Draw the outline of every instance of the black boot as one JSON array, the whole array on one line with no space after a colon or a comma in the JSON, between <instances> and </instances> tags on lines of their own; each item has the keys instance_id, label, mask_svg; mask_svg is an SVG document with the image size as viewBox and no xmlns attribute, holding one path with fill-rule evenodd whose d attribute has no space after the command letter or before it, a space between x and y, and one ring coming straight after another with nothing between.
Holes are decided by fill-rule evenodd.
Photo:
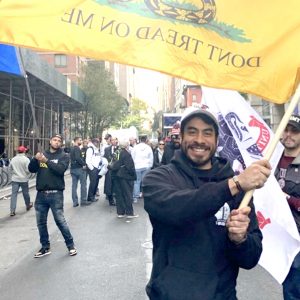
<instances>
[{"instance_id":1,"label":"black boot","mask_svg":"<svg viewBox=\"0 0 300 300\"><path fill-rule=\"evenodd\" d=\"M115 206L116 205L114 200L113 197L109 197L108 202L109 200L109 205L111 206Z\"/></svg>"}]
</instances>

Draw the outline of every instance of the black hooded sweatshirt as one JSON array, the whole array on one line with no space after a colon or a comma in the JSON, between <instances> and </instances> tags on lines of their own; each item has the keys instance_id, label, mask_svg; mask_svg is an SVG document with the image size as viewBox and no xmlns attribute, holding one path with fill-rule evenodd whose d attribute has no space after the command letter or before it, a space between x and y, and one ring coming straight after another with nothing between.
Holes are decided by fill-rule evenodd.
<instances>
[{"instance_id":1,"label":"black hooded sweatshirt","mask_svg":"<svg viewBox=\"0 0 300 300\"><path fill-rule=\"evenodd\" d=\"M43 163L38 161L37 159L33 158L29 164L28 168L31 173L37 173L36 184L36 189L39 191L53 190L57 190L61 191L65 189L64 174L67 169L69 165L69 156L62 149L58 149L57 151L52 153L48 150L44 152L45 157L48 159L47 163Z\"/></svg>"},{"instance_id":2,"label":"black hooded sweatshirt","mask_svg":"<svg viewBox=\"0 0 300 300\"><path fill-rule=\"evenodd\" d=\"M211 170L200 170L193 167L183 153L179 150L169 165L159 167L148 172L143 181L143 191L145 209L148 213L153 227L153 267L151 277L146 289L148 296L152 300L236 300L236 283L239 267L247 269L253 268L258 262L262 249L262 235L258 227L253 204L251 203L250 223L246 240L238 245L230 241L225 224L230 211L238 207L244 195L243 192L233 197L228 186L228 179L234 175L233 171L228 162L222 158L213 158Z\"/></svg>"}]
</instances>

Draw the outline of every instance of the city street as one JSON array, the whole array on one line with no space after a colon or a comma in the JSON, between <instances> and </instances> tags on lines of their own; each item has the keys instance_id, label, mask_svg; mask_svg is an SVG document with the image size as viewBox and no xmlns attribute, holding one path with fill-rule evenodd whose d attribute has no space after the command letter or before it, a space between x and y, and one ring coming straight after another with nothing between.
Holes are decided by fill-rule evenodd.
<instances>
[{"instance_id":1,"label":"city street","mask_svg":"<svg viewBox=\"0 0 300 300\"><path fill-rule=\"evenodd\" d=\"M0 199L0 286L1 300L36 300L40 299L53 300L83 300L146 300L145 286L149 278L151 267L151 226L144 211L142 202L134 204L135 213L141 216L128 223L123 219L117 219L114 207L110 207L102 194L103 188L103 178L100 182L100 189L101 195L99 201L87 207L72 207L71 192L71 179L68 174L66 178L65 203L65 215L76 243L78 255L73 257L69 257L62 237L55 224L51 212L49 216L49 232L51 236L51 248L52 254L38 259L33 257L40 247L38 233L36 226L34 208L27 213L21 193L18 197L16 217L9 217L9 199ZM239 300L281 300L281 286L265 271L261 267L257 267L253 270L241 272L238 282L238 294ZM30 194L33 201L35 196L35 189L31 188Z\"/></svg>"}]
</instances>

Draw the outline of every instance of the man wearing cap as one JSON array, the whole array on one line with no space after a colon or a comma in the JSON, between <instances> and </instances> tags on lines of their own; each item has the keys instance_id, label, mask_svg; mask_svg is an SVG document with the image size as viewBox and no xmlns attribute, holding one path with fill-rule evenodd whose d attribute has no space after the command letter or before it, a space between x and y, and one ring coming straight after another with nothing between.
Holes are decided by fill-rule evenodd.
<instances>
[{"instance_id":1,"label":"man wearing cap","mask_svg":"<svg viewBox=\"0 0 300 300\"><path fill-rule=\"evenodd\" d=\"M262 187L270 174L270 165L265 159L254 163L236 177L227 159L215 157L219 130L217 121L211 113L197 109L181 117L181 149L176 151L171 163L152 170L145 176L143 183L145 210L148 212L153 229L153 267L151 277L146 289L148 295L151 300L183 300L187 299L192 300L200 299L211 300L236 300L236 281L240 267L247 269L253 268L258 262L262 249L262 235L258 226L253 203L248 207L238 209L245 192L253 189Z\"/></svg>"},{"instance_id":2,"label":"man wearing cap","mask_svg":"<svg viewBox=\"0 0 300 300\"><path fill-rule=\"evenodd\" d=\"M49 150L43 152L38 152L30 162L29 165L29 171L32 173L37 173L36 182L36 186L37 192L35 205L37 225L40 237L41 249L35 254L34 258L38 258L51 254L49 236L47 226L47 220L49 209L51 209L54 219L64 238L70 256L76 255L77 253L72 236L67 223L65 219L63 210L64 204L64 199L63 192L65 188L64 174L68 167L69 163L69 156L61 148L63 140L62 135L56 134L51 137Z\"/></svg>"},{"instance_id":3,"label":"man wearing cap","mask_svg":"<svg viewBox=\"0 0 300 300\"><path fill-rule=\"evenodd\" d=\"M19 146L17 150L17 156L13 157L10 163L9 167L12 177L12 191L10 203L10 216L15 216L18 192L21 186L21 188L26 207L27 212L32 208L33 204L30 200L28 181L29 181L30 173L28 167L30 161L26 155L27 148L23 146Z\"/></svg>"},{"instance_id":4,"label":"man wearing cap","mask_svg":"<svg viewBox=\"0 0 300 300\"><path fill-rule=\"evenodd\" d=\"M176 150L180 149L180 124L178 120L173 126L171 132L170 137L170 141L166 144L163 155L161 160L161 164L164 165L165 165L171 162L171 160L173 157Z\"/></svg>"},{"instance_id":5,"label":"man wearing cap","mask_svg":"<svg viewBox=\"0 0 300 300\"><path fill-rule=\"evenodd\" d=\"M171 134L171 140L166 146L161 160L161 164L164 165L165 165L171 162L171 160L173 157L176 150L180 149L180 137L179 133L175 133L177 134Z\"/></svg>"},{"instance_id":6,"label":"man wearing cap","mask_svg":"<svg viewBox=\"0 0 300 300\"><path fill-rule=\"evenodd\" d=\"M300 156L300 115L292 115L283 133L282 139L282 143L285 147L284 152L279 162L275 172L275 176L278 181L280 186L285 194L288 203L295 220L299 232L300 234ZM300 251L295 258L290 270L283 284L283 294L285 300L300 299Z\"/></svg>"}]
</instances>

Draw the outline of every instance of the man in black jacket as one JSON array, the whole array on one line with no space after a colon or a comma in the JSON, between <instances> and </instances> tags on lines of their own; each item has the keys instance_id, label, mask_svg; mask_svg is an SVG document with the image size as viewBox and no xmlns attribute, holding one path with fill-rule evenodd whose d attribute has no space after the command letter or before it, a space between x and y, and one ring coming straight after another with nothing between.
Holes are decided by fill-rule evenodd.
<instances>
[{"instance_id":1,"label":"man in black jacket","mask_svg":"<svg viewBox=\"0 0 300 300\"><path fill-rule=\"evenodd\" d=\"M138 215L134 213L132 198L134 182L136 179L136 174L134 162L129 152L129 143L126 139L122 139L119 144L120 149L119 160L112 164L108 167L116 174L114 180L114 188L116 199L117 217L122 218L127 217L127 222L129 218L130 219L138 217Z\"/></svg>"},{"instance_id":2,"label":"man in black jacket","mask_svg":"<svg viewBox=\"0 0 300 300\"><path fill-rule=\"evenodd\" d=\"M112 176L112 171L110 170L109 169L105 176L104 187L104 194L105 194L110 206L115 206L114 193L114 179ZM111 145L105 148L104 152L104 156L107 160L109 164L110 164L116 160L117 152L119 151L118 142L117 138L113 137L115 138L111 138Z\"/></svg>"},{"instance_id":3,"label":"man in black jacket","mask_svg":"<svg viewBox=\"0 0 300 300\"><path fill-rule=\"evenodd\" d=\"M282 142L285 148L284 152L275 171L275 175L283 191L286 195L286 198L297 226L299 232L300 234L300 188L299 179L300 157L300 115L292 115L283 133ZM300 251L295 258L288 274L283 284L283 292L284 300L300 299Z\"/></svg>"},{"instance_id":4,"label":"man in black jacket","mask_svg":"<svg viewBox=\"0 0 300 300\"><path fill-rule=\"evenodd\" d=\"M81 206L85 206L90 204L92 203L87 201L87 176L85 159L82 157L82 153L80 147L82 144L82 138L78 137L74 137L74 146L71 148L70 153L70 157L71 163L70 172L72 179L72 193L73 207L78 207L79 205L77 191L78 181L80 181L80 192L81 190L80 204Z\"/></svg>"},{"instance_id":5,"label":"man in black jacket","mask_svg":"<svg viewBox=\"0 0 300 300\"><path fill-rule=\"evenodd\" d=\"M271 166L265 159L252 164L236 177L233 171L226 159L214 157L217 145L218 131L218 123L214 116L208 112L197 109L184 116L181 123L181 150L175 152L175 156L169 165L162 166L152 170L145 176L143 183L145 208L149 215L153 230L153 267L151 277L146 289L148 295L151 300L196 300L200 299L211 300L236 300L236 281L238 273L240 267L247 269L253 268L257 263L260 257L262 249L262 236L258 226L253 205L244 208L238 209L244 191L262 187L270 173Z\"/></svg>"},{"instance_id":6,"label":"man in black jacket","mask_svg":"<svg viewBox=\"0 0 300 300\"><path fill-rule=\"evenodd\" d=\"M68 167L69 163L69 156L61 148L63 139L61 135L55 133L50 140L50 149L44 152L45 153L38 152L29 164L28 168L31 173L37 173L36 182L36 186L37 192L35 205L37 225L40 237L41 249L36 253L34 257L39 258L51 253L49 237L47 226L47 220L49 209L51 209L54 219L64 238L70 256L76 255L77 251L74 245L73 238L71 234L63 212L64 201L63 196L63 192L65 188L64 174Z\"/></svg>"},{"instance_id":7,"label":"man in black jacket","mask_svg":"<svg viewBox=\"0 0 300 300\"><path fill-rule=\"evenodd\" d=\"M175 133L177 134L171 134L171 138L170 142L166 144L163 155L161 160L161 164L164 165L169 164L174 155L176 150L180 149L180 138L179 134Z\"/></svg>"}]
</instances>

